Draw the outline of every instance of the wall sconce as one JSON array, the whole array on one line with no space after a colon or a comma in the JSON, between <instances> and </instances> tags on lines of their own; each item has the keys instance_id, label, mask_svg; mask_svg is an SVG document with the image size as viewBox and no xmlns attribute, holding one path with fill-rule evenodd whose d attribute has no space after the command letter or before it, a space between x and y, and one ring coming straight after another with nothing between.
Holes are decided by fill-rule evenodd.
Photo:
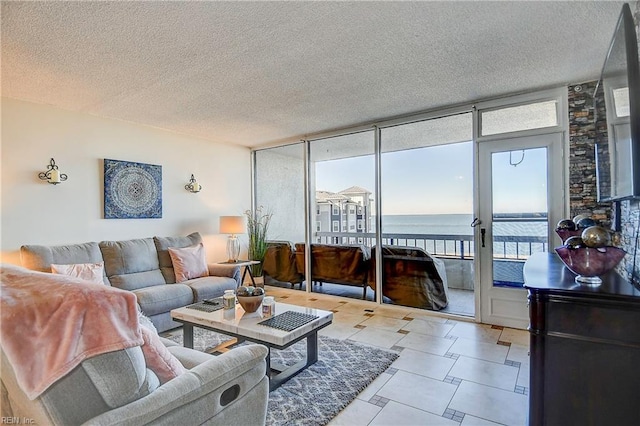
<instances>
[{"instance_id":1,"label":"wall sconce","mask_svg":"<svg viewBox=\"0 0 640 426\"><path fill-rule=\"evenodd\" d=\"M39 179L48 181L48 183L56 185L62 182L67 180L67 175L60 172L53 158L51 158L50 163L47 167L47 172L42 172L38 174Z\"/></svg>"},{"instance_id":2,"label":"wall sconce","mask_svg":"<svg viewBox=\"0 0 640 426\"><path fill-rule=\"evenodd\" d=\"M185 184L185 189L189 191L190 192L195 193L199 192L202 188L202 187L196 180L193 174L192 173L188 184L186 186Z\"/></svg>"},{"instance_id":3,"label":"wall sconce","mask_svg":"<svg viewBox=\"0 0 640 426\"><path fill-rule=\"evenodd\" d=\"M227 248L228 262L237 262L240 251L240 244L236 234L245 233L245 225L243 216L220 216L220 233L225 234L230 234L230 235L227 241Z\"/></svg>"}]
</instances>

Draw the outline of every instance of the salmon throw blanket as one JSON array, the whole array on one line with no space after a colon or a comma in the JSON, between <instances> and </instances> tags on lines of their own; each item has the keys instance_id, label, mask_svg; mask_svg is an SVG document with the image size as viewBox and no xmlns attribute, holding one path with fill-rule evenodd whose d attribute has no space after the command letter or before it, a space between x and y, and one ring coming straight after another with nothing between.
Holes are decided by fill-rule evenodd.
<instances>
[{"instance_id":1,"label":"salmon throw blanket","mask_svg":"<svg viewBox=\"0 0 640 426\"><path fill-rule=\"evenodd\" d=\"M63 377L84 360L96 355L141 345L143 341L139 327L136 298L133 293L71 277L32 271L14 265L0 265L0 275L1 327L0 344L14 370L18 383L27 396L33 400L59 379Z\"/></svg>"}]
</instances>

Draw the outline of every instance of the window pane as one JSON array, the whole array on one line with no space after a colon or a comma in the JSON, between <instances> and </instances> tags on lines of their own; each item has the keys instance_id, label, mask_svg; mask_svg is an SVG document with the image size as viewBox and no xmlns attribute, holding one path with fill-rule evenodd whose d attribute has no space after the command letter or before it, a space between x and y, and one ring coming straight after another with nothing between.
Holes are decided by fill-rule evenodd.
<instances>
[{"instance_id":1,"label":"window pane","mask_svg":"<svg viewBox=\"0 0 640 426\"><path fill-rule=\"evenodd\" d=\"M532 148L520 151L498 152L492 154L491 160L492 174L491 183L492 187L493 261L493 286L522 288L524 281L522 272L525 260L534 253L547 250L548 244L548 222L547 213L548 209L547 188L547 148Z\"/></svg>"},{"instance_id":2,"label":"window pane","mask_svg":"<svg viewBox=\"0 0 640 426\"><path fill-rule=\"evenodd\" d=\"M263 206L265 211L273 213L267 237L270 240L286 240L294 242L305 241L304 172L304 143L291 145L263 150L256 152L256 186L255 193L257 206ZM281 196L287 194L286 198Z\"/></svg>"},{"instance_id":3,"label":"window pane","mask_svg":"<svg viewBox=\"0 0 640 426\"><path fill-rule=\"evenodd\" d=\"M461 114L400 125L383 129L384 136L384 142L382 145L382 152L388 152L412 149L413 148L423 148L427 146L431 146L470 141L472 138L471 113Z\"/></svg>"},{"instance_id":4,"label":"window pane","mask_svg":"<svg viewBox=\"0 0 640 426\"><path fill-rule=\"evenodd\" d=\"M439 118L381 129L382 219L383 267L382 284L383 302L407 306L474 316L473 230L469 225L473 219L473 165L472 114L466 113L454 116Z\"/></svg>"},{"instance_id":5,"label":"window pane","mask_svg":"<svg viewBox=\"0 0 640 426\"><path fill-rule=\"evenodd\" d=\"M319 223L321 230L313 233L311 243L311 271L312 279L307 281L305 285L311 285L311 291L350 297L374 299L373 291L368 288L369 264L364 261L369 258L371 240L375 235L372 230L375 186L374 131L363 132L318 140L310 142L310 178L311 196L315 203L313 220Z\"/></svg>"},{"instance_id":6,"label":"window pane","mask_svg":"<svg viewBox=\"0 0 640 426\"><path fill-rule=\"evenodd\" d=\"M557 112L557 105L556 101L549 101L481 112L481 134L485 136L540 128L550 127L558 125Z\"/></svg>"}]
</instances>

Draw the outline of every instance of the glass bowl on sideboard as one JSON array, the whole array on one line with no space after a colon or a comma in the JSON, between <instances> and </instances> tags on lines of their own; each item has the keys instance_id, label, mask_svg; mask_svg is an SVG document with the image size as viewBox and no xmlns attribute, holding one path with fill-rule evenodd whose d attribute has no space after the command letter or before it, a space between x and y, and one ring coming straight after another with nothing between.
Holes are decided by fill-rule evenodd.
<instances>
[{"instance_id":1,"label":"glass bowl on sideboard","mask_svg":"<svg viewBox=\"0 0 640 426\"><path fill-rule=\"evenodd\" d=\"M575 281L580 284L591 285L598 285L603 282L599 276L608 272L614 268L622 260L626 253L625 251L617 247L609 246L595 248L589 247L573 247L565 245L555 248L555 250L567 268L577 275Z\"/></svg>"}]
</instances>

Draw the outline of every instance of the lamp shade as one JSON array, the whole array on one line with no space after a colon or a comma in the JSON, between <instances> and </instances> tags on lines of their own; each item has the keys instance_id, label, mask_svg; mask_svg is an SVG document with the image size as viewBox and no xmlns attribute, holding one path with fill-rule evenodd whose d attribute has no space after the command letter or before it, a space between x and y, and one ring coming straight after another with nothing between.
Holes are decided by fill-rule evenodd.
<instances>
[{"instance_id":1,"label":"lamp shade","mask_svg":"<svg viewBox=\"0 0 640 426\"><path fill-rule=\"evenodd\" d=\"M244 220L244 216L220 216L220 233L227 234L238 234L245 233L246 229Z\"/></svg>"}]
</instances>

